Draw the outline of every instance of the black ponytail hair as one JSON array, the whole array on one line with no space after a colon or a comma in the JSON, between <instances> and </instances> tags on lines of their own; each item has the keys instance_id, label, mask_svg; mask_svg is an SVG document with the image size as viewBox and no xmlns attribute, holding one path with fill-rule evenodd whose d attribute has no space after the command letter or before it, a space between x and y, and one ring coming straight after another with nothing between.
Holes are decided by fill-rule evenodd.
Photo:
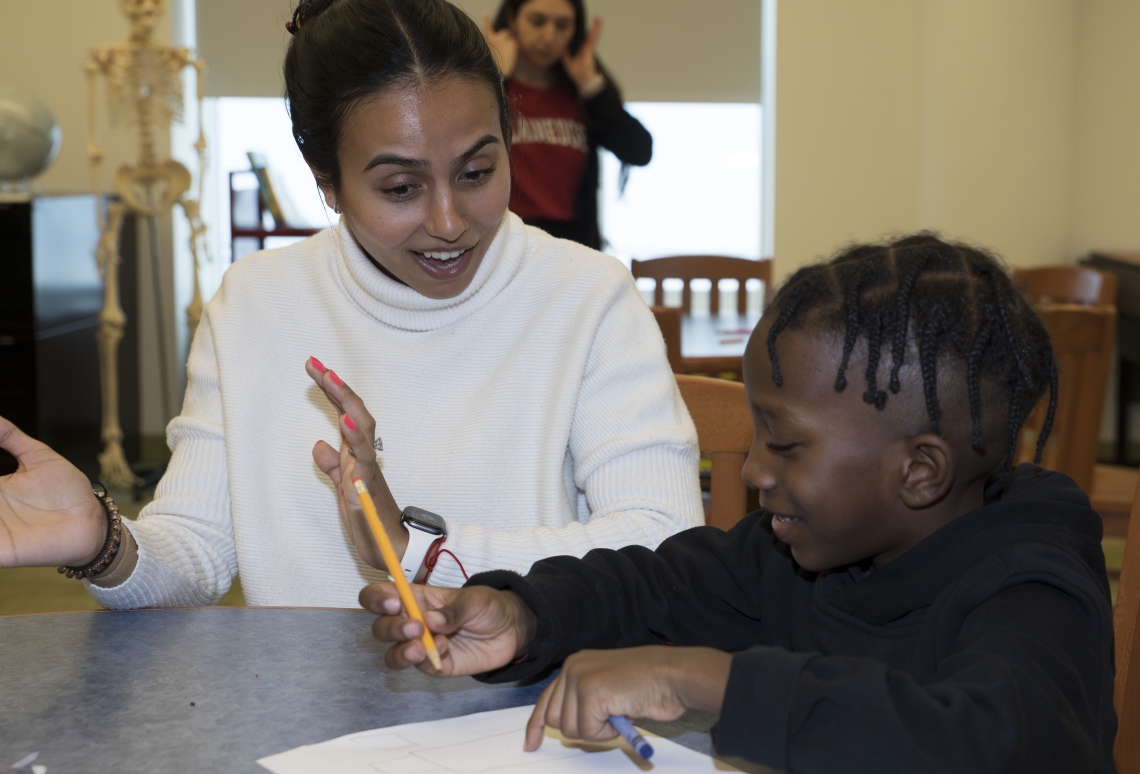
<instances>
[{"instance_id":1,"label":"black ponytail hair","mask_svg":"<svg viewBox=\"0 0 1140 774\"><path fill-rule=\"evenodd\" d=\"M355 106L375 93L455 76L467 77L488 84L497 99L501 131L508 150L511 138L510 114L501 76L480 28L465 12L445 0L301 0L287 28L293 37L285 56L284 75L293 136L305 160L315 172L318 184L338 190L341 178L337 155L344 119Z\"/></svg>"}]
</instances>

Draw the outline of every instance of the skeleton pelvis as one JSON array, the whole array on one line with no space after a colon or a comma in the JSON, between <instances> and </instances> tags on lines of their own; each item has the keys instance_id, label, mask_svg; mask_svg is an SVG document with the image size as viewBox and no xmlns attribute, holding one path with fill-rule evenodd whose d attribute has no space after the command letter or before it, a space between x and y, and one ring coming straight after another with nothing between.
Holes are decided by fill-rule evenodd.
<instances>
[{"instance_id":1,"label":"skeleton pelvis","mask_svg":"<svg viewBox=\"0 0 1140 774\"><path fill-rule=\"evenodd\" d=\"M130 210L146 215L158 215L166 213L191 187L191 174L180 162L169 159L155 164L144 164L124 163L116 168L113 178L113 188Z\"/></svg>"}]
</instances>

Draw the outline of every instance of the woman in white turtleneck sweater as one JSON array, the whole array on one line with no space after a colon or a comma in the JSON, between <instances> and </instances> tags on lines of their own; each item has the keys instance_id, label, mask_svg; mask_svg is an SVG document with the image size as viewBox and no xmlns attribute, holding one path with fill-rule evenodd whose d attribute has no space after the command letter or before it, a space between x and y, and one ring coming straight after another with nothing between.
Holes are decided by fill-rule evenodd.
<instances>
[{"instance_id":1,"label":"woman in white turtleneck sweater","mask_svg":"<svg viewBox=\"0 0 1140 774\"><path fill-rule=\"evenodd\" d=\"M460 586L466 574L500 567L524 572L540 557L636 544L651 546L702 521L694 430L669 369L660 333L624 268L612 258L525 226L505 209L509 195L508 129L502 88L478 27L442 0L340 1L318 12L324 27L298 29L285 66L295 132L328 202L343 214L339 225L301 243L245 258L229 271L217 296L208 304L190 352L184 410L167 428L173 456L153 502L125 530L118 553L89 583L93 595L107 607L214 604L240 572L247 600L254 605L354 606L360 587L383 577L383 567L360 524L349 478L362 474L378 502L385 527L400 551L409 542L399 508L413 505L444 517L449 535L429 583ZM0 445L20 457L22 471L0 482L0 565L88 564L99 557L112 531L78 471L0 419ZM401 77L392 64L372 63L371 84L384 66L392 84L353 102L321 156L319 116L305 63L334 61L361 12L404 32L421 79ZM414 41L451 39L449 71L422 79L439 47L418 50ZM455 59L455 34L471 45L468 65ZM321 72L349 90L352 73ZM373 424L385 447L373 452Z\"/></svg>"}]
</instances>

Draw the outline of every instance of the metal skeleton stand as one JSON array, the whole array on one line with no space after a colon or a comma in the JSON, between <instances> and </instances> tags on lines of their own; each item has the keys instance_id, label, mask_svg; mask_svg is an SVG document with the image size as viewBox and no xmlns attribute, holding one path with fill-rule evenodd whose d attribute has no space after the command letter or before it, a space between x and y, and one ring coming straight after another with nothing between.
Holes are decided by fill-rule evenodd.
<instances>
[{"instance_id":1,"label":"metal skeleton stand","mask_svg":"<svg viewBox=\"0 0 1140 774\"><path fill-rule=\"evenodd\" d=\"M119 296L118 268L120 261L118 238L124 217L129 213L148 217L158 330L165 420L171 418L158 244L157 217L171 212L175 203L182 208L191 226L190 246L194 265L193 297L186 313L192 339L203 310L198 275L200 255L205 255L205 228L200 213L206 144L202 132L201 109L205 63L188 49L157 46L152 39L158 18L165 10L165 0L122 0L121 6L130 23L130 37L125 44L94 48L85 66L88 84L89 130L88 154L101 234L95 255L104 284L104 303L96 336L99 350L103 415L102 430L103 451L99 456L102 480L110 487L127 488L139 482L125 459L118 405L117 353L126 323ZM198 155L198 187L196 200L187 196L193 180L188 169L176 160L157 157L156 138L160 119L179 120L183 101L180 74L188 65L196 68L199 134L195 147ZM103 157L97 126L97 81L100 73L104 80L113 123L137 127L140 139L140 155L137 161L120 163L113 172L112 186L117 198L102 206L100 171Z\"/></svg>"}]
</instances>

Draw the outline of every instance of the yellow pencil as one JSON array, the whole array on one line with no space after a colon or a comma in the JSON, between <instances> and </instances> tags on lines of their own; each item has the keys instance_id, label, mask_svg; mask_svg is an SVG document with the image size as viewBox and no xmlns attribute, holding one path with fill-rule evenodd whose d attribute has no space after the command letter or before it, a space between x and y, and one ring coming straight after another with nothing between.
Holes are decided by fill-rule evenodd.
<instances>
[{"instance_id":1,"label":"yellow pencil","mask_svg":"<svg viewBox=\"0 0 1140 774\"><path fill-rule=\"evenodd\" d=\"M408 582L405 578L396 554L376 511L375 506L365 485L360 477L354 477L353 482L370 528L379 547L385 563L394 581L405 609L409 617L421 623L423 630L422 639L428 659L437 670L441 670L441 660L433 638L428 628Z\"/></svg>"}]
</instances>

